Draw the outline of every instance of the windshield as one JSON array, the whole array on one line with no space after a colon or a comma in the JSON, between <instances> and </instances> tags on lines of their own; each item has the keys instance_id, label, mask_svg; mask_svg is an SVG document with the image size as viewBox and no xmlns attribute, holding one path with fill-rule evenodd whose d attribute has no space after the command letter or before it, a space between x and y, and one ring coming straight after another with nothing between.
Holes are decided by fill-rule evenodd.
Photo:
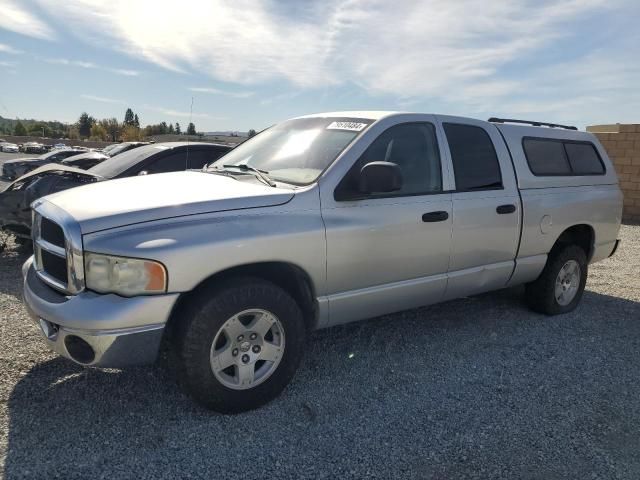
<instances>
[{"instance_id":1,"label":"windshield","mask_svg":"<svg viewBox=\"0 0 640 480\"><path fill-rule=\"evenodd\" d=\"M128 143L124 143L117 145L107 151L105 148L104 152L108 155L112 157L117 155L126 150L130 148L132 146Z\"/></svg>"},{"instance_id":2,"label":"windshield","mask_svg":"<svg viewBox=\"0 0 640 480\"><path fill-rule=\"evenodd\" d=\"M290 120L274 126L264 131L243 143L217 161L210 165L209 170L232 165L247 165L265 172L272 180L299 185L304 185L314 182L320 175L358 135L372 123L371 119L349 118L317 118L313 117Z\"/></svg>"},{"instance_id":3,"label":"windshield","mask_svg":"<svg viewBox=\"0 0 640 480\"><path fill-rule=\"evenodd\" d=\"M89 169L91 172L106 178L113 178L152 155L170 147L159 144L151 145L138 147L107 159L99 164Z\"/></svg>"}]
</instances>

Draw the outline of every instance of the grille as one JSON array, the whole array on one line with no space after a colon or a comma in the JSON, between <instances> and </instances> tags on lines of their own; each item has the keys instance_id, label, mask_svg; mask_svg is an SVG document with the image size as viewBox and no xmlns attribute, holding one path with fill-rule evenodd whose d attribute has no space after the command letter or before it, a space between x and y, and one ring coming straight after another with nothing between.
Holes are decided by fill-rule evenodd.
<instances>
[{"instance_id":1,"label":"grille","mask_svg":"<svg viewBox=\"0 0 640 480\"><path fill-rule=\"evenodd\" d=\"M66 259L58 256L43 249L40 251L43 271L61 283L65 285L67 284L67 266Z\"/></svg>"},{"instance_id":2,"label":"grille","mask_svg":"<svg viewBox=\"0 0 640 480\"><path fill-rule=\"evenodd\" d=\"M79 294L84 288L84 268L82 242L82 234L78 223L62 209L39 200L33 204L33 217L34 265L37 275L43 282L65 294Z\"/></svg>"},{"instance_id":3,"label":"grille","mask_svg":"<svg viewBox=\"0 0 640 480\"><path fill-rule=\"evenodd\" d=\"M65 247L64 233L61 227L55 223L48 219L43 217L41 221L40 235L42 239L56 246L63 248Z\"/></svg>"},{"instance_id":4,"label":"grille","mask_svg":"<svg viewBox=\"0 0 640 480\"><path fill-rule=\"evenodd\" d=\"M34 248L36 270L39 276L44 282L57 289L65 292L68 291L68 277L67 256L65 248L65 239L64 232L61 226L49 219L40 215L39 213L35 213L33 226Z\"/></svg>"}]
</instances>

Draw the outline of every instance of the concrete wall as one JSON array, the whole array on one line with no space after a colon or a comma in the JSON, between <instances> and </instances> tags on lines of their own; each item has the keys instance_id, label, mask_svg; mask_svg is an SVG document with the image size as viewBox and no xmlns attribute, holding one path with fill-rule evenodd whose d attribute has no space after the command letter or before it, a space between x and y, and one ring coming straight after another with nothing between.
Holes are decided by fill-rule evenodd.
<instances>
[{"instance_id":1,"label":"concrete wall","mask_svg":"<svg viewBox=\"0 0 640 480\"><path fill-rule=\"evenodd\" d=\"M596 125L587 127L587 131L594 133L602 144L613 162L620 181L620 185L624 195L624 202L623 219L640 222L640 124L615 124L613 125Z\"/></svg>"}]
</instances>

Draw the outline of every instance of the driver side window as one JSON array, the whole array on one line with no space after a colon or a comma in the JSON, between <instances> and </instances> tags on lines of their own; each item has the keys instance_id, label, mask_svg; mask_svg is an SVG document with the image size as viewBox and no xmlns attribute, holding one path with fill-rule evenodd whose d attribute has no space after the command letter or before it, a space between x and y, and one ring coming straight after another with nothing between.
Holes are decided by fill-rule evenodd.
<instances>
[{"instance_id":1,"label":"driver side window","mask_svg":"<svg viewBox=\"0 0 640 480\"><path fill-rule=\"evenodd\" d=\"M442 192L442 185L441 164L434 125L427 123L408 123L391 127L379 136L369 147L354 165L349 172L338 186L335 195L337 200L363 198L418 195ZM402 188L395 192L380 194L363 194L358 191L358 177L362 168L367 164L376 161L383 161L397 164L400 168L402 176Z\"/></svg>"}]
</instances>

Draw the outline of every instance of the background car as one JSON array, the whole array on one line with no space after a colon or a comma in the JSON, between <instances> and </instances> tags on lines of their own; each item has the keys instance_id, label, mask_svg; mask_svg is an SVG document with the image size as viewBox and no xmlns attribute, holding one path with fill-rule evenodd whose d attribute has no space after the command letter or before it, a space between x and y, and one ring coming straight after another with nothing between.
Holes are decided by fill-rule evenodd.
<instances>
[{"instance_id":1,"label":"background car","mask_svg":"<svg viewBox=\"0 0 640 480\"><path fill-rule=\"evenodd\" d=\"M18 145L11 143L7 142L3 142L1 143L0 144L0 151L6 153L18 153L19 149Z\"/></svg>"},{"instance_id":2,"label":"background car","mask_svg":"<svg viewBox=\"0 0 640 480\"><path fill-rule=\"evenodd\" d=\"M31 234L31 203L40 197L88 183L134 176L202 168L218 159L232 149L229 145L201 143L172 142L146 145L106 159L88 171L61 164L45 165L14 181L0 195L0 229L13 234L19 243L29 243Z\"/></svg>"},{"instance_id":3,"label":"background car","mask_svg":"<svg viewBox=\"0 0 640 480\"><path fill-rule=\"evenodd\" d=\"M89 169L109 158L109 156L99 152L91 151L89 152L84 152L77 155L72 156L65 159L60 162L62 166L63 165L78 168L85 170Z\"/></svg>"},{"instance_id":4,"label":"background car","mask_svg":"<svg viewBox=\"0 0 640 480\"><path fill-rule=\"evenodd\" d=\"M37 142L28 142L23 145L23 149L22 151L26 153L43 153L46 151L46 147L44 145Z\"/></svg>"},{"instance_id":5,"label":"background car","mask_svg":"<svg viewBox=\"0 0 640 480\"><path fill-rule=\"evenodd\" d=\"M66 149L64 150L55 150L36 157L28 157L11 160L4 162L2 169L2 176L10 180L16 179L37 168L48 163L57 163L71 156L82 153L82 151L71 149Z\"/></svg>"}]
</instances>

